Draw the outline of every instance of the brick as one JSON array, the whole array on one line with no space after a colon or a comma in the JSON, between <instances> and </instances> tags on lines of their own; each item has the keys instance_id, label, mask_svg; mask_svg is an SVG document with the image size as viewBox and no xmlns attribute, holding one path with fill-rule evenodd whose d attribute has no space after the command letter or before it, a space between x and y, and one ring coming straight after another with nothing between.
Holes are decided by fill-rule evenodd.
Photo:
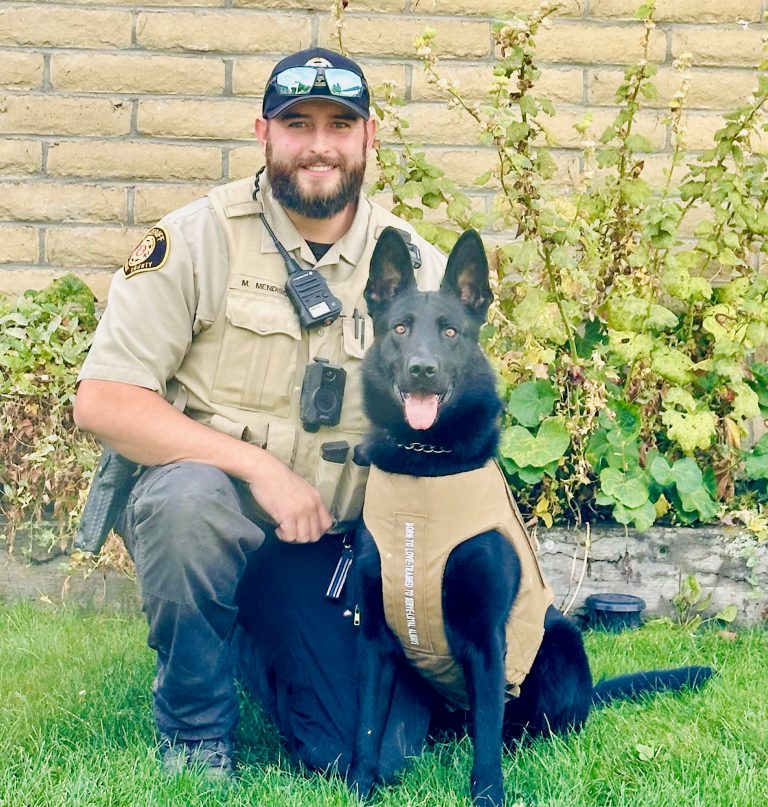
<instances>
[{"instance_id":1,"label":"brick","mask_svg":"<svg viewBox=\"0 0 768 807\"><path fill-rule=\"evenodd\" d=\"M479 15L502 19L520 15L528 16L541 6L541 0L432 0L417 10L443 15ZM584 4L576 0L563 0L562 5L554 14L558 17L578 17L582 16Z\"/></svg>"},{"instance_id":2,"label":"brick","mask_svg":"<svg viewBox=\"0 0 768 807\"><path fill-rule=\"evenodd\" d=\"M714 134L725 125L725 121L719 114L695 113L688 113L685 117L686 133L685 140L688 150L697 151L708 149L714 145Z\"/></svg>"},{"instance_id":3,"label":"brick","mask_svg":"<svg viewBox=\"0 0 768 807\"><path fill-rule=\"evenodd\" d=\"M759 22L761 9L760 0L704 0L667 0L657 4L654 17L657 21L684 22L697 24L723 22L735 22L740 19ZM591 0L589 8L590 16L598 18L619 18L632 19L639 4L636 0Z\"/></svg>"},{"instance_id":4,"label":"brick","mask_svg":"<svg viewBox=\"0 0 768 807\"><path fill-rule=\"evenodd\" d=\"M728 27L708 26L700 28L680 28L672 31L672 55L675 59L684 53L692 54L694 64L698 66L715 66L719 65L736 66L756 66L762 59L762 34L760 30L746 29L736 26Z\"/></svg>"},{"instance_id":5,"label":"brick","mask_svg":"<svg viewBox=\"0 0 768 807\"><path fill-rule=\"evenodd\" d=\"M265 164L265 158L263 152L260 146L244 146L233 148L229 155L229 165L228 178L233 180L245 177L250 175L254 175L257 170Z\"/></svg>"},{"instance_id":6,"label":"brick","mask_svg":"<svg viewBox=\"0 0 768 807\"><path fill-rule=\"evenodd\" d=\"M131 113L130 103L117 100L82 97L60 97L48 95L0 95L0 133L31 133L57 135L120 135L129 133Z\"/></svg>"},{"instance_id":7,"label":"brick","mask_svg":"<svg viewBox=\"0 0 768 807\"><path fill-rule=\"evenodd\" d=\"M0 263L35 263L39 257L39 245L37 228L30 226L25 226L2 224L0 228ZM0 271L0 279L4 273Z\"/></svg>"},{"instance_id":8,"label":"brick","mask_svg":"<svg viewBox=\"0 0 768 807\"><path fill-rule=\"evenodd\" d=\"M756 86L756 76L753 71L720 69L694 69L690 71L692 79L686 102L686 109L722 109L732 107L749 97ZM598 69L588 71L588 99L590 104L600 105L615 104L615 91L623 79L623 70ZM652 80L660 96L654 101L643 100L644 106L667 107L681 85L681 74L670 68L662 68Z\"/></svg>"},{"instance_id":9,"label":"brick","mask_svg":"<svg viewBox=\"0 0 768 807\"><path fill-rule=\"evenodd\" d=\"M540 31L538 38L538 62L589 64L630 64L642 57L642 41L644 30L642 25L632 26L609 25L592 23L555 22L551 28ZM655 62L663 62L666 54L666 35L661 29L652 30L649 60Z\"/></svg>"},{"instance_id":10,"label":"brick","mask_svg":"<svg viewBox=\"0 0 768 807\"><path fill-rule=\"evenodd\" d=\"M144 180L191 181L219 180L221 176L221 150L212 146L176 145L138 142L123 142L101 141L77 142L70 141L51 144L48 156L48 171L51 176Z\"/></svg>"},{"instance_id":11,"label":"brick","mask_svg":"<svg viewBox=\"0 0 768 807\"><path fill-rule=\"evenodd\" d=\"M14 299L20 296L28 289L41 290L50 284L58 274L52 272L38 269L12 270L6 267L0 267L0 296L4 296L10 299Z\"/></svg>"},{"instance_id":12,"label":"brick","mask_svg":"<svg viewBox=\"0 0 768 807\"><path fill-rule=\"evenodd\" d=\"M65 222L114 221L125 220L127 211L127 199L125 190L119 188L42 182L36 182L34 193L30 193L29 183L0 183L0 218L19 221L52 222Z\"/></svg>"},{"instance_id":13,"label":"brick","mask_svg":"<svg viewBox=\"0 0 768 807\"><path fill-rule=\"evenodd\" d=\"M260 105L250 100L199 101L195 100L147 100L139 102L137 122L138 131L143 135L234 140L252 140L254 136L254 121L261 111Z\"/></svg>"},{"instance_id":14,"label":"brick","mask_svg":"<svg viewBox=\"0 0 768 807\"><path fill-rule=\"evenodd\" d=\"M21 89L38 89L42 87L43 69L43 58L41 54L23 52L3 51L0 55L0 86L8 88Z\"/></svg>"},{"instance_id":15,"label":"brick","mask_svg":"<svg viewBox=\"0 0 768 807\"><path fill-rule=\"evenodd\" d=\"M556 102L581 103L583 94L583 70L577 69L550 67L544 69L533 91L534 95L546 97ZM459 90L463 97L475 100L486 98L492 81L492 65L488 63L471 64L443 61L438 64L439 75L451 81L457 81ZM443 100L446 96L435 86L427 82L425 74L420 66L413 69L412 82L412 96L414 100Z\"/></svg>"},{"instance_id":16,"label":"brick","mask_svg":"<svg viewBox=\"0 0 768 807\"><path fill-rule=\"evenodd\" d=\"M331 5L329 0L303 0L300 4L294 0L234 0L234 7L239 8L251 8L285 10L296 11L298 7L307 12L311 11L328 12ZM348 9L357 12L364 11L381 12L401 12L405 10L405 0L354 0Z\"/></svg>"},{"instance_id":17,"label":"brick","mask_svg":"<svg viewBox=\"0 0 768 807\"><path fill-rule=\"evenodd\" d=\"M588 110L593 113L593 121L587 134L587 139L598 140L607 127L613 123L617 110L572 107L558 110L558 115L544 122L552 140L552 146L558 148L581 148L582 136L572 127L581 121ZM666 126L661 122L662 113L654 111L641 111L635 119L632 131L649 139L655 150L660 151L665 148L666 138Z\"/></svg>"},{"instance_id":18,"label":"brick","mask_svg":"<svg viewBox=\"0 0 768 807\"><path fill-rule=\"evenodd\" d=\"M310 21L306 14L266 14L245 9L238 11L158 12L143 12L138 15L137 28L137 39L140 46L160 50L218 51L228 54L240 52L245 53L271 52L281 54L308 47L310 43Z\"/></svg>"},{"instance_id":19,"label":"brick","mask_svg":"<svg viewBox=\"0 0 768 807\"><path fill-rule=\"evenodd\" d=\"M256 96L261 97L272 70L277 60L273 58L261 58L239 57L233 60L232 82L233 94L241 96Z\"/></svg>"},{"instance_id":20,"label":"brick","mask_svg":"<svg viewBox=\"0 0 768 807\"><path fill-rule=\"evenodd\" d=\"M215 95L220 94L224 91L225 69L223 60L215 57L210 58L166 56L79 53L75 54L58 53L53 55L51 66L51 82L54 89L94 92L163 93L202 94Z\"/></svg>"},{"instance_id":21,"label":"brick","mask_svg":"<svg viewBox=\"0 0 768 807\"><path fill-rule=\"evenodd\" d=\"M405 133L411 144L432 144L473 145L479 143L480 127L466 112L456 109L448 109L445 104L435 104L413 103L400 108L403 119L410 124ZM380 139L384 142L392 142L392 132L387 125L380 128Z\"/></svg>"},{"instance_id":22,"label":"brick","mask_svg":"<svg viewBox=\"0 0 768 807\"><path fill-rule=\"evenodd\" d=\"M695 207L690 209L681 223L679 234L681 238L693 239L695 230L698 225L705 221L713 221L712 211L707 208L699 208Z\"/></svg>"},{"instance_id":23,"label":"brick","mask_svg":"<svg viewBox=\"0 0 768 807\"><path fill-rule=\"evenodd\" d=\"M449 221L446 216L445 209L441 207L436 209L424 209L424 220L434 224L446 226L457 231L456 225ZM383 191L377 193L371 197L377 204L390 211L394 204L391 192L387 191ZM473 195L470 200L472 210L476 212L484 212L486 209L486 198L482 195ZM408 200L415 203L417 200Z\"/></svg>"},{"instance_id":24,"label":"brick","mask_svg":"<svg viewBox=\"0 0 768 807\"><path fill-rule=\"evenodd\" d=\"M28 140L0 139L0 173L9 175L32 174L42 170L42 146L40 142Z\"/></svg>"},{"instance_id":25,"label":"brick","mask_svg":"<svg viewBox=\"0 0 768 807\"><path fill-rule=\"evenodd\" d=\"M350 55L396 56L415 59L414 40L429 26L437 32L436 49L441 55L467 58L486 57L491 55L490 26L487 21L455 20L445 18L401 17L355 17L347 18L344 28L344 43ZM325 47L333 48L337 45L332 20L326 18L319 21L319 43Z\"/></svg>"},{"instance_id":26,"label":"brick","mask_svg":"<svg viewBox=\"0 0 768 807\"><path fill-rule=\"evenodd\" d=\"M462 189L471 193L483 193L491 189L495 195L499 187L497 180L491 180L488 184L481 187L474 184L475 180L488 171L498 166L498 159L496 151L490 148L461 149L447 148L428 148L423 149L428 161L443 170L448 178L454 182ZM570 154L564 155L552 154L558 167L555 175L551 181L560 184L567 182L574 168L574 157Z\"/></svg>"},{"instance_id":27,"label":"brick","mask_svg":"<svg viewBox=\"0 0 768 807\"><path fill-rule=\"evenodd\" d=\"M427 148L423 150L429 162L443 170L448 178L464 189L474 188L475 191L480 191L479 187L473 185L475 179L498 165L497 153L494 149L477 147L471 149L435 148ZM498 187L497 184L488 187Z\"/></svg>"},{"instance_id":28,"label":"brick","mask_svg":"<svg viewBox=\"0 0 768 807\"><path fill-rule=\"evenodd\" d=\"M229 0L143 0L139 5L142 7L150 7L159 6L173 8L179 7L186 9L190 7L211 7L215 8L224 7L230 5ZM56 0L56 5L73 7L82 6L86 6L90 7L99 6L109 6L113 7L121 4L124 6L136 6L121 0L76 0ZM21 0L27 4L32 5L38 3L38 0Z\"/></svg>"},{"instance_id":29,"label":"brick","mask_svg":"<svg viewBox=\"0 0 768 807\"><path fill-rule=\"evenodd\" d=\"M444 206L439 207L434 209L428 208L424 210L424 220L431 223L446 227L458 232L458 226L448 219L446 210ZM486 212L488 208L487 201L489 197L485 194L470 194L470 206L473 212L478 212L482 213Z\"/></svg>"},{"instance_id":30,"label":"brick","mask_svg":"<svg viewBox=\"0 0 768 807\"><path fill-rule=\"evenodd\" d=\"M45 258L48 263L63 267L93 267L120 266L144 234L144 230L140 228L110 227L51 227L46 231L45 250Z\"/></svg>"},{"instance_id":31,"label":"brick","mask_svg":"<svg viewBox=\"0 0 768 807\"><path fill-rule=\"evenodd\" d=\"M158 184L142 185L137 185L135 189L133 221L137 224L145 224L150 225L157 221L166 214L202 197L211 189L212 184L194 184L190 183L182 185L162 185Z\"/></svg>"},{"instance_id":32,"label":"brick","mask_svg":"<svg viewBox=\"0 0 768 807\"><path fill-rule=\"evenodd\" d=\"M54 280L72 272L72 269L39 267L23 270L12 270L5 268L0 268L0 294L4 294L12 298L19 296L29 289L40 290L50 285ZM86 271L80 269L73 273L86 283L96 296L98 301L105 302L109 287L114 271L114 266L106 270Z\"/></svg>"},{"instance_id":33,"label":"brick","mask_svg":"<svg viewBox=\"0 0 768 807\"><path fill-rule=\"evenodd\" d=\"M0 43L46 47L113 48L128 48L131 44L132 13L128 10L114 11L58 7L35 4L31 6L13 6L0 10Z\"/></svg>"},{"instance_id":34,"label":"brick","mask_svg":"<svg viewBox=\"0 0 768 807\"><path fill-rule=\"evenodd\" d=\"M667 181L666 173L671 167L671 163L672 151L667 153L643 155L644 166L641 177L653 187L659 189L663 188ZM673 194L680 185L687 172L687 163L684 157L682 164L677 165L673 174L670 187Z\"/></svg>"}]
</instances>

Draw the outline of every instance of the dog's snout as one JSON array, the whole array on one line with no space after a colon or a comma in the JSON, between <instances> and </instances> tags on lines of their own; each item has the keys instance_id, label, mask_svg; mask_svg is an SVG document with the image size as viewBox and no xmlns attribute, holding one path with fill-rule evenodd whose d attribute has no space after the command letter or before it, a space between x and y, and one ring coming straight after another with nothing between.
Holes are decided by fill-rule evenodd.
<instances>
[{"instance_id":1,"label":"dog's snout","mask_svg":"<svg viewBox=\"0 0 768 807\"><path fill-rule=\"evenodd\" d=\"M438 371L438 367L436 361L430 358L421 356L414 356L409 359L408 364L408 372L413 379L418 380L426 380L434 377Z\"/></svg>"}]
</instances>

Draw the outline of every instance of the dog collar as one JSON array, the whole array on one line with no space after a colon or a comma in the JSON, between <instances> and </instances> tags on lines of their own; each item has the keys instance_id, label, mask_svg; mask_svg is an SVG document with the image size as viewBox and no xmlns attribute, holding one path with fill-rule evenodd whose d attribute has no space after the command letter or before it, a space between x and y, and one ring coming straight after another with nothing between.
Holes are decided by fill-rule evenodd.
<instances>
[{"instance_id":1,"label":"dog collar","mask_svg":"<svg viewBox=\"0 0 768 807\"><path fill-rule=\"evenodd\" d=\"M406 444L398 442L394 442L396 446L403 449L413 451L430 454L443 454L452 453L452 449L447 449L443 447L423 443L413 442Z\"/></svg>"}]
</instances>

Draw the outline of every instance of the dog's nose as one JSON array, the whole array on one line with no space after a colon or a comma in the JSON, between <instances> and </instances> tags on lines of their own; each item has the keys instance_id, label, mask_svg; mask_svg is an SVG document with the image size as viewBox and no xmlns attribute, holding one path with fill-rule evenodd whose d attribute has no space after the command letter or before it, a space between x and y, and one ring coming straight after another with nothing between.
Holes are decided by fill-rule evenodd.
<instances>
[{"instance_id":1,"label":"dog's nose","mask_svg":"<svg viewBox=\"0 0 768 807\"><path fill-rule=\"evenodd\" d=\"M434 360L429 358L416 356L409 359L408 366L408 372L414 379L423 380L431 378L435 376L438 370L437 364Z\"/></svg>"}]
</instances>

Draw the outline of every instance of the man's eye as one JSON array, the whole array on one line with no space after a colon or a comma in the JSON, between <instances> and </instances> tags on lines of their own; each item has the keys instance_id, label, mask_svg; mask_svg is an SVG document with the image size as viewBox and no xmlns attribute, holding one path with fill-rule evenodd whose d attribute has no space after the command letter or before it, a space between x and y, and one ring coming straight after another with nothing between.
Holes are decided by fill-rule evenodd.
<instances>
[{"instance_id":1,"label":"man's eye","mask_svg":"<svg viewBox=\"0 0 768 807\"><path fill-rule=\"evenodd\" d=\"M393 329L395 333L399 335L403 335L407 332L407 328L405 324L401 323L395 325Z\"/></svg>"},{"instance_id":2,"label":"man's eye","mask_svg":"<svg viewBox=\"0 0 768 807\"><path fill-rule=\"evenodd\" d=\"M456 337L458 332L455 328L451 327L448 327L444 329L443 334L447 337L452 338Z\"/></svg>"}]
</instances>

